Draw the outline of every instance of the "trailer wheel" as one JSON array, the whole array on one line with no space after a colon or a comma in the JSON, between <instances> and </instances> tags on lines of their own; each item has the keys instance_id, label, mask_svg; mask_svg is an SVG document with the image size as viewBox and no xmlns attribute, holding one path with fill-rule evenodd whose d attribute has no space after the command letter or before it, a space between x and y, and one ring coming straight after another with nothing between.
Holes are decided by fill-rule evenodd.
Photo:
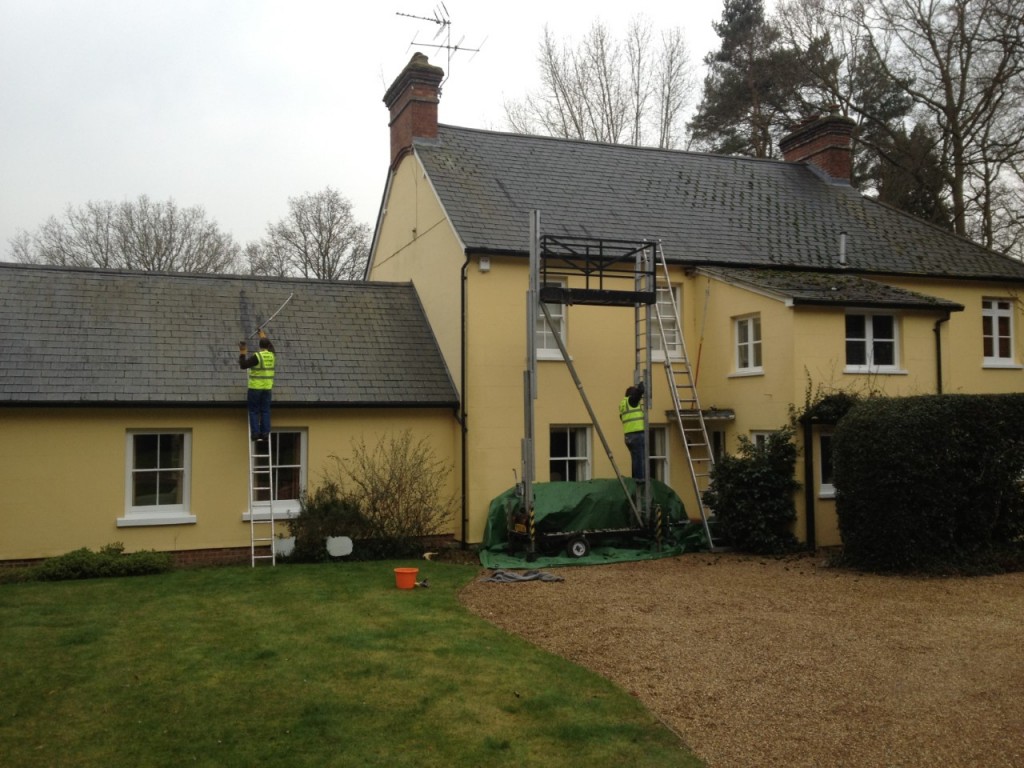
<instances>
[{"instance_id":1,"label":"trailer wheel","mask_svg":"<svg viewBox=\"0 0 1024 768\"><path fill-rule=\"evenodd\" d=\"M569 558L581 558L587 556L590 551L590 545L586 538L582 536L577 536L568 540L566 544L566 551Z\"/></svg>"}]
</instances>

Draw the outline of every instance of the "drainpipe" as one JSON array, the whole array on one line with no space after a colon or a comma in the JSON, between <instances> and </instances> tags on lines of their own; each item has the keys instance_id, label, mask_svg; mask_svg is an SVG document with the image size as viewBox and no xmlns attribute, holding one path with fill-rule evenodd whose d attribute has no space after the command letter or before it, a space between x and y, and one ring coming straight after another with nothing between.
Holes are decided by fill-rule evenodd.
<instances>
[{"instance_id":1,"label":"drainpipe","mask_svg":"<svg viewBox=\"0 0 1024 768\"><path fill-rule=\"evenodd\" d=\"M460 411L457 418L461 428L461 503L461 548L466 550L468 533L468 491L467 468L468 461L467 440L468 435L466 406L467 398L467 301L468 269L472 259L467 251L461 270L460 323L460 354L461 358L460 367Z\"/></svg>"},{"instance_id":2,"label":"drainpipe","mask_svg":"<svg viewBox=\"0 0 1024 768\"><path fill-rule=\"evenodd\" d=\"M804 465L805 515L805 537L808 548L812 551L816 550L815 495L814 478L814 463L813 424L811 419L803 419Z\"/></svg>"},{"instance_id":3,"label":"drainpipe","mask_svg":"<svg viewBox=\"0 0 1024 768\"><path fill-rule=\"evenodd\" d=\"M935 323L933 330L935 335L936 363L937 394L943 394L942 355L941 337L940 333L942 324L949 321L950 317L950 313L946 312L944 316L939 318Z\"/></svg>"}]
</instances>

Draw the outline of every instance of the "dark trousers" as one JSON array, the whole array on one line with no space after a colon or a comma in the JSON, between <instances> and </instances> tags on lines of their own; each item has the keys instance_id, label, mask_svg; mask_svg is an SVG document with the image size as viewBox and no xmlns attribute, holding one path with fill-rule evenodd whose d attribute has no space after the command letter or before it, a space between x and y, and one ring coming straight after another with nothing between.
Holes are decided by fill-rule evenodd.
<instances>
[{"instance_id":1,"label":"dark trousers","mask_svg":"<svg viewBox=\"0 0 1024 768\"><path fill-rule=\"evenodd\" d=\"M270 410L272 389L255 389L249 388L247 397L250 432L253 438L263 435L269 435L271 428Z\"/></svg>"},{"instance_id":2,"label":"dark trousers","mask_svg":"<svg viewBox=\"0 0 1024 768\"><path fill-rule=\"evenodd\" d=\"M641 481L646 479L646 464L644 446L644 435L643 431L638 431L625 434L625 441L631 455L632 471L632 476L634 480Z\"/></svg>"}]
</instances>

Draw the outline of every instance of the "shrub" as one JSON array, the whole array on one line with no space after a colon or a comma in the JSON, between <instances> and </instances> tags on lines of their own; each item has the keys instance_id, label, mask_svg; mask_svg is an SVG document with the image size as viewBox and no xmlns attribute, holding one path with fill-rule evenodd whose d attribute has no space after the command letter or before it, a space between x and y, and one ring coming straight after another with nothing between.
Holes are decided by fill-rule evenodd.
<instances>
[{"instance_id":1,"label":"shrub","mask_svg":"<svg viewBox=\"0 0 1024 768\"><path fill-rule=\"evenodd\" d=\"M27 569L19 575L18 580L56 581L95 578L146 575L169 571L172 567L171 554L145 550L125 555L122 543L107 544L97 552L83 548L49 559Z\"/></svg>"},{"instance_id":2,"label":"shrub","mask_svg":"<svg viewBox=\"0 0 1024 768\"><path fill-rule=\"evenodd\" d=\"M346 495L337 481L328 479L311 493L304 492L300 498L300 512L296 517L287 521L289 532L295 539L294 551L285 559L296 562L320 562L329 560L325 538L332 536L348 536L354 539L365 535L367 528L359 509L358 501L350 495Z\"/></svg>"},{"instance_id":3,"label":"shrub","mask_svg":"<svg viewBox=\"0 0 1024 768\"><path fill-rule=\"evenodd\" d=\"M401 433L383 437L372 448L362 440L353 441L353 457L346 462L334 456L335 467L329 477L345 490L358 508L362 523L358 545L354 550L354 556L387 558L417 556L423 553L421 539L448 531L453 517L454 499L442 497L451 469L437 459L425 439L414 441L410 430Z\"/></svg>"},{"instance_id":4,"label":"shrub","mask_svg":"<svg viewBox=\"0 0 1024 768\"><path fill-rule=\"evenodd\" d=\"M797 541L790 528L796 517L793 494L800 487L794 478L797 451L793 440L794 430L788 426L769 434L763 446L758 446L742 435L738 454L725 456L715 464L711 477L711 485L704 495L703 500L714 512L717 529L736 550L760 554L779 554L796 549Z\"/></svg>"},{"instance_id":5,"label":"shrub","mask_svg":"<svg viewBox=\"0 0 1024 768\"><path fill-rule=\"evenodd\" d=\"M840 421L832 440L839 524L844 546L844 563L875 571L967 572L1004 569L1008 563L1020 560L1021 536L1024 531L1024 495L1020 484L1024 475L1024 445L1019 426L1024 420L1024 396L941 395L900 398L873 398L857 405Z\"/></svg>"}]
</instances>

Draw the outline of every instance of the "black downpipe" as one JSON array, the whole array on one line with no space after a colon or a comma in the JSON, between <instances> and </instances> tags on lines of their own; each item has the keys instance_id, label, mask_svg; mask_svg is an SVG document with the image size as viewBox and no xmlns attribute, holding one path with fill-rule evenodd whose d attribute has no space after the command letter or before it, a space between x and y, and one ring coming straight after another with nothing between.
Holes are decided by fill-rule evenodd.
<instances>
[{"instance_id":1,"label":"black downpipe","mask_svg":"<svg viewBox=\"0 0 1024 768\"><path fill-rule=\"evenodd\" d=\"M805 535L807 547L812 551L816 550L815 494L814 475L814 463L813 424L811 419L805 419L803 423L805 507Z\"/></svg>"},{"instance_id":2,"label":"black downpipe","mask_svg":"<svg viewBox=\"0 0 1024 768\"><path fill-rule=\"evenodd\" d=\"M467 468L468 461L467 438L468 433L467 424L468 417L466 412L467 392L467 292L468 270L471 260L468 252L461 270L460 313L461 317L460 342L461 350L459 409L457 419L461 428L461 498L461 548L466 550L468 531L468 491Z\"/></svg>"},{"instance_id":3,"label":"black downpipe","mask_svg":"<svg viewBox=\"0 0 1024 768\"><path fill-rule=\"evenodd\" d=\"M947 312L944 316L938 319L935 324L933 329L935 336L936 362L937 394L943 394L942 346L941 343L940 327L943 323L948 322L951 315Z\"/></svg>"}]
</instances>

